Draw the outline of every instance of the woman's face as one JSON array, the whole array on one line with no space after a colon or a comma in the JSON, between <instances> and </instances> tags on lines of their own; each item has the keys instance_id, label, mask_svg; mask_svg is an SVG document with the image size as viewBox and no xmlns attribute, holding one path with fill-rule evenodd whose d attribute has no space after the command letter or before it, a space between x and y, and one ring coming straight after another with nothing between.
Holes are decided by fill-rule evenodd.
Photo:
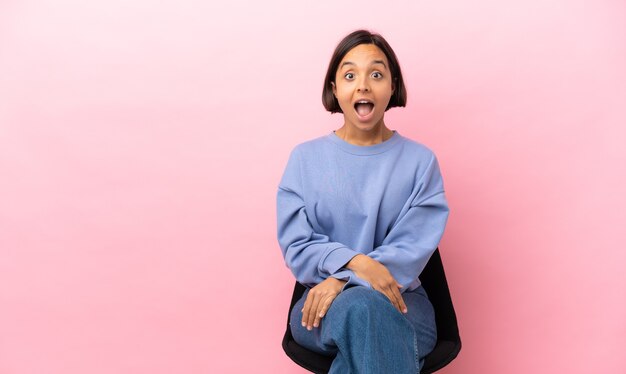
<instances>
[{"instance_id":1,"label":"woman's face","mask_svg":"<svg viewBox=\"0 0 626 374\"><path fill-rule=\"evenodd\" d=\"M335 77L335 83L333 83L333 92L343 112L345 121L360 129L369 130L382 122L386 108L393 93L394 89L387 59L384 53L374 44L360 44L349 51L340 62Z\"/></svg>"}]
</instances>

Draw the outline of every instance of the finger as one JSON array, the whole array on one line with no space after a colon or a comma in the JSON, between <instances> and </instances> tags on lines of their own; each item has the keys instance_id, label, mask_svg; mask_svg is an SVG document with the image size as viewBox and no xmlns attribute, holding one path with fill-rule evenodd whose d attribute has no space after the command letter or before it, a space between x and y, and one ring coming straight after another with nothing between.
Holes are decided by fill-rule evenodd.
<instances>
[{"instance_id":1,"label":"finger","mask_svg":"<svg viewBox=\"0 0 626 374\"><path fill-rule=\"evenodd\" d=\"M314 326L318 328L320 320L325 316L327 311L334 300L336 296L337 295L332 295L334 296L330 296L322 303L320 303L320 308L319 312L316 317L315 325Z\"/></svg>"},{"instance_id":2,"label":"finger","mask_svg":"<svg viewBox=\"0 0 626 374\"><path fill-rule=\"evenodd\" d=\"M308 321L309 311L311 306L312 300L312 295L310 291L309 292L305 301L304 306L302 310L302 326L305 327L308 325Z\"/></svg>"},{"instance_id":3,"label":"finger","mask_svg":"<svg viewBox=\"0 0 626 374\"><path fill-rule=\"evenodd\" d=\"M390 286L387 290L390 295L390 301L391 299L394 306L398 311L402 312L402 311L399 299L398 301L398 295L393 291L397 291L394 286Z\"/></svg>"},{"instance_id":4,"label":"finger","mask_svg":"<svg viewBox=\"0 0 626 374\"><path fill-rule=\"evenodd\" d=\"M409 311L408 310L405 303L399 288L392 287L393 291L394 294L398 301L399 309L402 313L406 313Z\"/></svg>"},{"instance_id":5,"label":"finger","mask_svg":"<svg viewBox=\"0 0 626 374\"><path fill-rule=\"evenodd\" d=\"M396 287L398 288L394 288L393 291L396 296L398 300L398 305L400 305L400 309L399 309L402 313L406 313L410 310L406 307L406 302L405 304L404 299L402 296L402 292L399 291L402 289L402 285L400 283L396 282Z\"/></svg>"},{"instance_id":6,"label":"finger","mask_svg":"<svg viewBox=\"0 0 626 374\"><path fill-rule=\"evenodd\" d=\"M313 296L313 300L312 300L308 315L307 329L310 331L311 330L316 318L316 314L318 313L318 306L321 297L315 292Z\"/></svg>"},{"instance_id":7,"label":"finger","mask_svg":"<svg viewBox=\"0 0 626 374\"><path fill-rule=\"evenodd\" d=\"M387 288L384 288L376 289L385 295L396 309L399 309L398 303L390 289L386 287Z\"/></svg>"},{"instance_id":8,"label":"finger","mask_svg":"<svg viewBox=\"0 0 626 374\"><path fill-rule=\"evenodd\" d=\"M321 310L326 301L324 300L320 300L319 304L314 317L313 327L315 328L319 326L320 320L321 319L320 316Z\"/></svg>"},{"instance_id":9,"label":"finger","mask_svg":"<svg viewBox=\"0 0 626 374\"><path fill-rule=\"evenodd\" d=\"M387 286L389 287L385 287L385 293L394 306L398 311L402 312L402 308L399 300L398 299L397 290L398 289L391 285Z\"/></svg>"}]
</instances>

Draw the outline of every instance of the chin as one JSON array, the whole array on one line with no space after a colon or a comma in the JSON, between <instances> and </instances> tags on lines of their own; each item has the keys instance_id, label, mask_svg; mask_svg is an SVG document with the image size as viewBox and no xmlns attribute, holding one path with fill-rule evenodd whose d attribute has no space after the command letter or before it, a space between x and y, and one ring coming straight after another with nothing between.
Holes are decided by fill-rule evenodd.
<instances>
[{"instance_id":1,"label":"chin","mask_svg":"<svg viewBox=\"0 0 626 374\"><path fill-rule=\"evenodd\" d=\"M384 117L379 117L381 118L373 118L366 122L360 121L357 117L353 122L357 127L363 130L370 130L376 127L376 125L382 122L383 118Z\"/></svg>"}]
</instances>

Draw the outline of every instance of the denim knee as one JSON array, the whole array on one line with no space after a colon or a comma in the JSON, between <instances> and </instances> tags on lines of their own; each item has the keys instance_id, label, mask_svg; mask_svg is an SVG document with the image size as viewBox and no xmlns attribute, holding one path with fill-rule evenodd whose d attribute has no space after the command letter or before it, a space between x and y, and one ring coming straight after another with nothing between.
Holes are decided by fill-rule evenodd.
<instances>
[{"instance_id":1,"label":"denim knee","mask_svg":"<svg viewBox=\"0 0 626 374\"><path fill-rule=\"evenodd\" d=\"M330 308L329 313L330 313L334 306L336 310L342 309L349 310L353 312L359 311L368 312L375 310L384 310L393 305L385 295L378 291L364 286L355 286L346 289L337 295Z\"/></svg>"}]
</instances>

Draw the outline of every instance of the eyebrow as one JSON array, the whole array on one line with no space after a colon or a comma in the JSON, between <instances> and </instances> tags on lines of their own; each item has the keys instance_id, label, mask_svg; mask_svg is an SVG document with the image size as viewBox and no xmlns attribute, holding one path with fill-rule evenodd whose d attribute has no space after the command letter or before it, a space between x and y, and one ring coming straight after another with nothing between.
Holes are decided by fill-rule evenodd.
<instances>
[{"instance_id":1,"label":"eyebrow","mask_svg":"<svg viewBox=\"0 0 626 374\"><path fill-rule=\"evenodd\" d=\"M387 70L387 67L384 62L383 60L375 60L369 65L380 64L382 64ZM344 67L346 65L357 65L350 61L344 61L339 68L340 69Z\"/></svg>"}]
</instances>

